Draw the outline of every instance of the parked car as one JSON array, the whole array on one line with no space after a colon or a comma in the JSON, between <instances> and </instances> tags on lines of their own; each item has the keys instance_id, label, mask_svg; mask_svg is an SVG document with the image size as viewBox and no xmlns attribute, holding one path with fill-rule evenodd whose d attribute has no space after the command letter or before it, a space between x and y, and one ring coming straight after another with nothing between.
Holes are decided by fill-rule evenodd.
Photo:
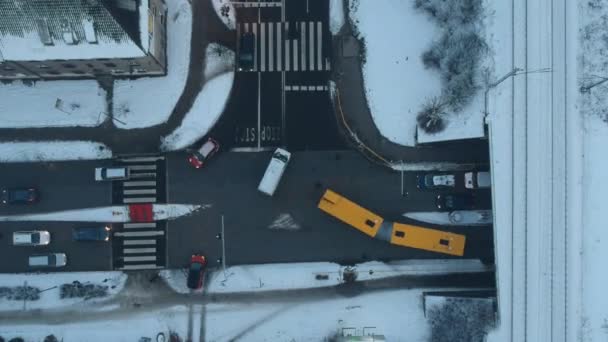
<instances>
[{"instance_id":1,"label":"parked car","mask_svg":"<svg viewBox=\"0 0 608 342\"><path fill-rule=\"evenodd\" d=\"M420 189L430 189L447 188L451 188L455 187L455 176L451 174L423 174L417 176L417 187Z\"/></svg>"},{"instance_id":2,"label":"parked car","mask_svg":"<svg viewBox=\"0 0 608 342\"><path fill-rule=\"evenodd\" d=\"M217 141L210 137L200 148L192 153L188 160L191 165L198 169L202 167L213 155L219 151L220 145Z\"/></svg>"},{"instance_id":3,"label":"parked car","mask_svg":"<svg viewBox=\"0 0 608 342\"><path fill-rule=\"evenodd\" d=\"M188 273L187 284L188 288L193 289L200 289L202 286L204 277L204 273L206 265L206 258L201 255L196 254L191 256L190 264Z\"/></svg>"},{"instance_id":4,"label":"parked car","mask_svg":"<svg viewBox=\"0 0 608 342\"><path fill-rule=\"evenodd\" d=\"M13 245L18 246L42 246L50 244L50 233L47 231L17 231L13 233Z\"/></svg>"},{"instance_id":5,"label":"parked car","mask_svg":"<svg viewBox=\"0 0 608 342\"><path fill-rule=\"evenodd\" d=\"M74 241L109 241L110 235L111 227L106 225L106 226L81 227L74 228L72 234Z\"/></svg>"},{"instance_id":6,"label":"parked car","mask_svg":"<svg viewBox=\"0 0 608 342\"><path fill-rule=\"evenodd\" d=\"M466 193L462 194L443 194L437 195L436 200L436 205L437 209L450 211L455 210L462 210L473 209L475 205L474 200L474 196L471 194Z\"/></svg>"},{"instance_id":7,"label":"parked car","mask_svg":"<svg viewBox=\"0 0 608 342\"><path fill-rule=\"evenodd\" d=\"M64 267L67 263L67 258L65 253L50 253L46 254L34 255L29 256L28 261L28 265L31 267Z\"/></svg>"},{"instance_id":8,"label":"parked car","mask_svg":"<svg viewBox=\"0 0 608 342\"><path fill-rule=\"evenodd\" d=\"M95 169L95 181L99 181L127 180L130 176L130 171L128 167L100 167Z\"/></svg>"},{"instance_id":9,"label":"parked car","mask_svg":"<svg viewBox=\"0 0 608 342\"><path fill-rule=\"evenodd\" d=\"M490 188L491 184L491 177L490 172L482 171L484 172L469 172L465 173L465 187L470 189L483 188Z\"/></svg>"},{"instance_id":10,"label":"parked car","mask_svg":"<svg viewBox=\"0 0 608 342\"><path fill-rule=\"evenodd\" d=\"M245 32L241 34L240 41L240 47L238 53L238 71L252 71L254 67L255 40L255 35L251 32Z\"/></svg>"},{"instance_id":11,"label":"parked car","mask_svg":"<svg viewBox=\"0 0 608 342\"><path fill-rule=\"evenodd\" d=\"M3 204L32 204L38 201L39 195L37 189L29 187L31 188L17 188L3 189L1 193L1 200Z\"/></svg>"}]
</instances>

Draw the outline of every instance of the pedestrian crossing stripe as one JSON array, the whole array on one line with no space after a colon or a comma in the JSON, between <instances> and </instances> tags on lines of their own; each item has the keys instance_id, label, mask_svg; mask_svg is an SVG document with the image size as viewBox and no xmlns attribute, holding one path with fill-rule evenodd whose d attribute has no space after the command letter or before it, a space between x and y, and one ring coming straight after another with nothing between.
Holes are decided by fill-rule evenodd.
<instances>
[{"instance_id":1,"label":"pedestrian crossing stripe","mask_svg":"<svg viewBox=\"0 0 608 342\"><path fill-rule=\"evenodd\" d=\"M237 28L237 37L246 32L251 32L255 35L253 70L255 72L297 71L330 71L330 66L328 54L330 53L324 44L324 39L327 35L326 28L321 21L310 21L306 22L286 22L238 23ZM237 55L240 51L240 39L237 39Z\"/></svg>"},{"instance_id":2,"label":"pedestrian crossing stripe","mask_svg":"<svg viewBox=\"0 0 608 342\"><path fill-rule=\"evenodd\" d=\"M284 91L328 91L329 87L326 85L286 85L284 89L286 90Z\"/></svg>"},{"instance_id":3,"label":"pedestrian crossing stripe","mask_svg":"<svg viewBox=\"0 0 608 342\"><path fill-rule=\"evenodd\" d=\"M243 7L247 8L252 7L281 7L282 5L281 1L275 2L268 2L270 1L264 2L255 2L235 1L231 1L231 4L235 7Z\"/></svg>"}]
</instances>

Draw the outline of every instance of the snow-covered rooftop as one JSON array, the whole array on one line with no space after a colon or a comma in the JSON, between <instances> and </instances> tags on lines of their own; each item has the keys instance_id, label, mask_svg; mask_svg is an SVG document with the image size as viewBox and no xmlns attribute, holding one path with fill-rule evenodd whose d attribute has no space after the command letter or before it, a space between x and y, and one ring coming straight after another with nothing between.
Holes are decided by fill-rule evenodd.
<instances>
[{"instance_id":1,"label":"snow-covered rooftop","mask_svg":"<svg viewBox=\"0 0 608 342\"><path fill-rule=\"evenodd\" d=\"M144 52L139 45L140 33L130 28L125 28L112 13L111 9L104 3L98 0L85 1L77 0L5 0L0 2L0 55L3 60L26 61L55 60L60 59L125 58L143 56ZM132 14L139 16L148 16L147 11L137 11ZM138 26L135 30L140 31Z\"/></svg>"}]
</instances>

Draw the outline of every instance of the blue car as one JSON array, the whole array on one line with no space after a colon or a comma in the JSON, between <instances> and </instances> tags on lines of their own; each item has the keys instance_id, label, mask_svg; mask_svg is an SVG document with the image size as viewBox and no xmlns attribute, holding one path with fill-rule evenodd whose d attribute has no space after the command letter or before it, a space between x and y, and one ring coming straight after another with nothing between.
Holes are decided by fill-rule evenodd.
<instances>
[{"instance_id":1,"label":"blue car","mask_svg":"<svg viewBox=\"0 0 608 342\"><path fill-rule=\"evenodd\" d=\"M109 241L111 226L100 226L98 227L89 227L73 228L73 239L77 241Z\"/></svg>"}]
</instances>

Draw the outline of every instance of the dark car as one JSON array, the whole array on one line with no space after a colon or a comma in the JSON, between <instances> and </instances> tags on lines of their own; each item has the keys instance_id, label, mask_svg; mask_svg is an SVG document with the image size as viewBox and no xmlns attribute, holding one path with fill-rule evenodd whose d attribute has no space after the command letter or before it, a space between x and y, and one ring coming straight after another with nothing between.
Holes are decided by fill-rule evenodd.
<instances>
[{"instance_id":1,"label":"dark car","mask_svg":"<svg viewBox=\"0 0 608 342\"><path fill-rule=\"evenodd\" d=\"M216 153L219 149L220 145L217 141L212 138L208 138L208 140L197 150L193 152L189 159L189 163L194 167L198 169L202 167L204 163Z\"/></svg>"},{"instance_id":2,"label":"dark car","mask_svg":"<svg viewBox=\"0 0 608 342\"><path fill-rule=\"evenodd\" d=\"M110 237L111 226L99 226L97 227L82 227L73 229L73 239L77 241L108 241Z\"/></svg>"},{"instance_id":3,"label":"dark car","mask_svg":"<svg viewBox=\"0 0 608 342\"><path fill-rule=\"evenodd\" d=\"M3 204L32 204L38 201L39 196L38 191L34 188L14 188L10 189L3 189L1 193L1 200Z\"/></svg>"},{"instance_id":4,"label":"dark car","mask_svg":"<svg viewBox=\"0 0 608 342\"><path fill-rule=\"evenodd\" d=\"M441 194L436 196L436 205L437 209L442 210L449 210L447 211L456 210L464 210L473 209L475 205L474 196L471 194Z\"/></svg>"},{"instance_id":5,"label":"dark car","mask_svg":"<svg viewBox=\"0 0 608 342\"><path fill-rule=\"evenodd\" d=\"M196 254L191 256L190 264L188 273L187 284L188 288L193 289L200 289L202 286L204 277L204 273L206 265L206 258L201 255Z\"/></svg>"},{"instance_id":6,"label":"dark car","mask_svg":"<svg viewBox=\"0 0 608 342\"><path fill-rule=\"evenodd\" d=\"M255 35L251 32L246 32L241 35L240 40L240 48L238 54L238 71L252 71L254 67L255 40Z\"/></svg>"}]
</instances>

